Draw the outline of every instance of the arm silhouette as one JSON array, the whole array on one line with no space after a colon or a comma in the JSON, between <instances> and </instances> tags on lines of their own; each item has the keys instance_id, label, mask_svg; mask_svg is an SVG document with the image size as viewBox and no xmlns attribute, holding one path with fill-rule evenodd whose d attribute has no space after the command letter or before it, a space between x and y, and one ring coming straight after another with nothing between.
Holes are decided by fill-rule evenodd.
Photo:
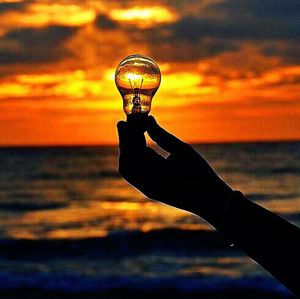
<instances>
[{"instance_id":1,"label":"arm silhouette","mask_svg":"<svg viewBox=\"0 0 300 299\"><path fill-rule=\"evenodd\" d=\"M139 190L149 198L160 201L175 207L189 211L203 218L224 235L237 248L244 252L268 271L283 284L296 294L300 295L300 282L296 274L299 268L300 240L300 229L268 210L246 199L241 193L237 196L238 192L234 191L220 178L206 161L190 146L169 133L159 126L152 116L148 116L138 121L121 121L117 124L119 136L120 153L119 162L119 171L124 179ZM167 158L162 157L151 148L147 147L144 132L147 131L151 139L158 144L161 148L170 153Z\"/></svg>"}]
</instances>

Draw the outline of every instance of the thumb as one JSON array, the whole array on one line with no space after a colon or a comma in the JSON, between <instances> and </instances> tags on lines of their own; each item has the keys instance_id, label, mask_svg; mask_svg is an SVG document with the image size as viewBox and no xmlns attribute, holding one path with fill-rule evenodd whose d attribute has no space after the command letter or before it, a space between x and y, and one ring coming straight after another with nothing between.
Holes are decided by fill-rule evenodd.
<instances>
[{"instance_id":1,"label":"thumb","mask_svg":"<svg viewBox=\"0 0 300 299\"><path fill-rule=\"evenodd\" d=\"M161 127L158 124L153 116L148 116L147 125L147 131L151 139L157 143L161 148L169 152L170 153L175 153L183 150L190 146L165 130Z\"/></svg>"}]
</instances>

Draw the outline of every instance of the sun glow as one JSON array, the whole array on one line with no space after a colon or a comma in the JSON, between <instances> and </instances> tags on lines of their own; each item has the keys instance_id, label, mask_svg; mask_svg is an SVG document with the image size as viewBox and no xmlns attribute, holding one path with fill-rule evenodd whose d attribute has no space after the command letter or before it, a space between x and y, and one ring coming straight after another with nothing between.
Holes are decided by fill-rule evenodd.
<instances>
[{"instance_id":1,"label":"sun glow","mask_svg":"<svg viewBox=\"0 0 300 299\"><path fill-rule=\"evenodd\" d=\"M166 23L170 23L175 21L178 19L177 15L166 8L158 6L148 7L141 7L137 6L127 9L115 9L111 11L110 15L113 20L132 23L139 26L141 28L151 27L157 24Z\"/></svg>"},{"instance_id":2,"label":"sun glow","mask_svg":"<svg viewBox=\"0 0 300 299\"><path fill-rule=\"evenodd\" d=\"M15 25L31 27L37 27L54 24L55 25L80 26L92 22L96 17L96 12L94 9L87 7L83 7L74 4L70 5L64 4L59 4L51 3L53 4L39 3L33 3L28 6L25 12L21 11L17 12L10 12L5 14L5 18L2 19L0 23L6 26L13 22Z\"/></svg>"},{"instance_id":3,"label":"sun glow","mask_svg":"<svg viewBox=\"0 0 300 299\"><path fill-rule=\"evenodd\" d=\"M61 96L75 98L95 97L104 95L107 98L112 98L115 94L113 87L112 78L110 77L110 73L104 72L104 76L95 76L89 77L84 70L76 70L72 72L52 73L46 73L25 75L21 75L11 78L11 82L4 82L0 84L0 98L7 97L30 96L33 94L36 96Z\"/></svg>"}]
</instances>

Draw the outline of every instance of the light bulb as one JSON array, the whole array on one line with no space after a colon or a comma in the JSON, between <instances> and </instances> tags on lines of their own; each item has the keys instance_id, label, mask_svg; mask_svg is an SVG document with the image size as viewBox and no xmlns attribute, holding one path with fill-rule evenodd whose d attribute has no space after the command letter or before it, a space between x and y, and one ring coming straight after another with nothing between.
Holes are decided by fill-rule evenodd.
<instances>
[{"instance_id":1,"label":"light bulb","mask_svg":"<svg viewBox=\"0 0 300 299\"><path fill-rule=\"evenodd\" d=\"M123 99L123 110L128 115L135 115L142 114L146 115L150 112L152 99L159 87L161 80L161 74L158 65L149 57L137 54L126 57L121 61L116 70L115 77L115 83Z\"/></svg>"}]
</instances>

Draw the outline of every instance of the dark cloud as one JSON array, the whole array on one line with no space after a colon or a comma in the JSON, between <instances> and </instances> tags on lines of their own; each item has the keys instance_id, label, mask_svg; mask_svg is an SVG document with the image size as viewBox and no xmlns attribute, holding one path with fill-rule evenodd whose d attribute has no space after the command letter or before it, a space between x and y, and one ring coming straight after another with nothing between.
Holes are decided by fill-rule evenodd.
<instances>
[{"instance_id":1,"label":"dark cloud","mask_svg":"<svg viewBox=\"0 0 300 299\"><path fill-rule=\"evenodd\" d=\"M11 31L6 34L4 38L10 40L15 40L22 45L26 46L30 45L39 47L41 46L46 48L47 46L54 47L62 43L69 38L78 30L76 27L62 26L47 26L49 27L37 28L39 29L31 28L25 28Z\"/></svg>"},{"instance_id":2,"label":"dark cloud","mask_svg":"<svg viewBox=\"0 0 300 299\"><path fill-rule=\"evenodd\" d=\"M154 28L138 31L133 29L128 33L132 40L132 43L136 44L143 43L147 44L150 50L150 54L158 60L163 61L189 62L214 56L221 53L230 51L235 51L239 49L239 44L234 41L203 34L199 32L192 26L185 26L185 19L183 19L174 24L158 26Z\"/></svg>"},{"instance_id":3,"label":"dark cloud","mask_svg":"<svg viewBox=\"0 0 300 299\"><path fill-rule=\"evenodd\" d=\"M207 13L219 16L215 19L213 18L209 20L198 20L198 24L203 31L212 34L228 38L251 39L280 39L284 40L291 39L295 39L299 40L300 32L300 0L294 0L227 0L209 5L206 9ZM197 24L192 25L197 26Z\"/></svg>"},{"instance_id":4,"label":"dark cloud","mask_svg":"<svg viewBox=\"0 0 300 299\"><path fill-rule=\"evenodd\" d=\"M239 47L246 43L251 43L261 50L263 55L268 56L277 56L287 63L299 63L300 35L300 0L295 0L226 0L208 5L202 14L198 16L189 16L181 18L177 22L167 25L163 25L147 32L146 30L138 36L149 44L152 54L157 56L163 60L190 61L213 56L228 51L234 51L239 49Z\"/></svg>"},{"instance_id":5,"label":"dark cloud","mask_svg":"<svg viewBox=\"0 0 300 299\"><path fill-rule=\"evenodd\" d=\"M3 2L5 3L0 3L0 14L7 13L5 12L12 11L18 11L24 9L27 4L26 4L23 2Z\"/></svg>"},{"instance_id":6,"label":"dark cloud","mask_svg":"<svg viewBox=\"0 0 300 299\"><path fill-rule=\"evenodd\" d=\"M185 62L194 61L211 57L224 52L235 51L239 48L234 43L219 39L207 38L203 38L198 40L192 41L185 41L177 37L176 38L165 40L161 40L157 42L153 43L149 42L149 46L152 56L161 61Z\"/></svg>"},{"instance_id":7,"label":"dark cloud","mask_svg":"<svg viewBox=\"0 0 300 299\"><path fill-rule=\"evenodd\" d=\"M39 48L35 50L18 51L12 52L13 51L0 50L0 64L4 65L13 64L28 64L49 63L54 62L62 59L69 56L73 55L72 52L64 48L60 49L43 50Z\"/></svg>"},{"instance_id":8,"label":"dark cloud","mask_svg":"<svg viewBox=\"0 0 300 299\"><path fill-rule=\"evenodd\" d=\"M300 64L300 54L299 56L300 50L300 43L294 42L287 42L283 44L279 45L270 42L268 45L264 46L262 50L266 57L267 56L275 56L280 57L286 62L292 64Z\"/></svg>"},{"instance_id":9,"label":"dark cloud","mask_svg":"<svg viewBox=\"0 0 300 299\"><path fill-rule=\"evenodd\" d=\"M285 22L285 23L273 20L272 21L259 18L250 20L240 20L237 18L229 17L224 20L220 19L219 20L211 19L201 19L193 17L188 17L182 19L173 25L173 30L175 35L183 39L192 41L200 39L205 36L208 37L228 39L246 40L257 39L261 40L270 39L300 39L300 21L298 25L292 24Z\"/></svg>"},{"instance_id":10,"label":"dark cloud","mask_svg":"<svg viewBox=\"0 0 300 299\"><path fill-rule=\"evenodd\" d=\"M36 63L48 63L60 60L68 56L73 55L64 45L65 41L75 34L78 29L79 28L62 26L50 26L38 29L27 28L10 31L0 40L0 63L3 64ZM13 44L13 47L7 46L1 47L1 43L5 45Z\"/></svg>"},{"instance_id":11,"label":"dark cloud","mask_svg":"<svg viewBox=\"0 0 300 299\"><path fill-rule=\"evenodd\" d=\"M287 21L295 17L300 18L300 0L242 0L244 1L236 0L225 0L227 1L218 2L213 4L208 7L208 9L212 9L224 12L231 14L238 17L245 17L250 16L272 18L272 19L277 18L283 19Z\"/></svg>"},{"instance_id":12,"label":"dark cloud","mask_svg":"<svg viewBox=\"0 0 300 299\"><path fill-rule=\"evenodd\" d=\"M177 30L178 34L184 35L188 38L194 38L196 34L200 34L241 41L251 41L256 43L257 47L261 47L262 53L266 56L275 56L279 57L286 63L300 63L299 50L300 52L300 0L227 0L215 3L207 7L207 12L218 17L207 20L192 19L188 21L181 20L182 24L178 24ZM193 28L197 28L193 32Z\"/></svg>"},{"instance_id":13,"label":"dark cloud","mask_svg":"<svg viewBox=\"0 0 300 299\"><path fill-rule=\"evenodd\" d=\"M100 29L105 30L114 30L118 28L119 28L119 24L111 19L106 15L104 14L100 14L102 15L98 15L95 21L96 26Z\"/></svg>"}]
</instances>

